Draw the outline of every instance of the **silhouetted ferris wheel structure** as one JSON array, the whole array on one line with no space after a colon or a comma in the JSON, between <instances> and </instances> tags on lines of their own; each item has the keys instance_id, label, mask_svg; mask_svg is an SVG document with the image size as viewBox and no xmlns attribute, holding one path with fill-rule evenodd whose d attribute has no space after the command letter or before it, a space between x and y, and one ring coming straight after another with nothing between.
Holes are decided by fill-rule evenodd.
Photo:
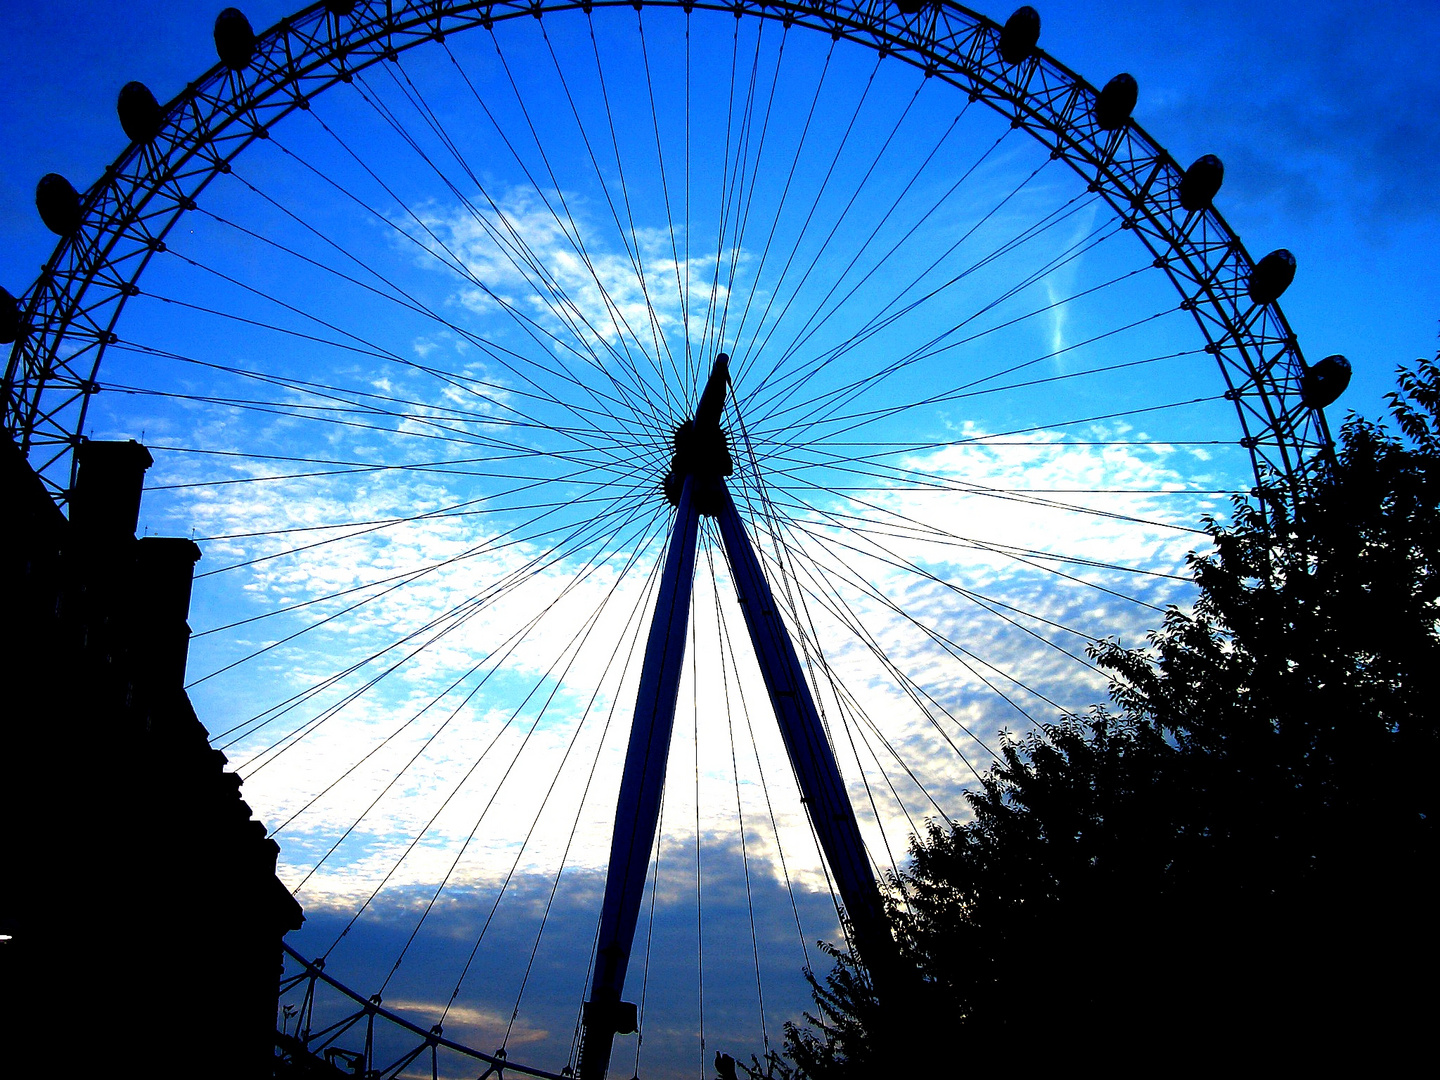
<instances>
[{"instance_id":1,"label":"silhouetted ferris wheel structure","mask_svg":"<svg viewBox=\"0 0 1440 1080\"><path fill-rule=\"evenodd\" d=\"M829 526L861 529L818 499L803 518L805 500L784 485L806 469L844 474L854 461L883 472L887 495L908 485L957 490L950 481L916 465L923 443L872 443L852 452L840 437L914 407L880 400L866 405L885 381L952 347L968 319L950 317L939 336L907 340L885 363L856 357L856 342L885 343L934 313L925 305L971 271L881 307L827 350L802 348L823 322L845 319L840 300L830 299L884 226L898 235L890 252L921 243L927 227L900 233L887 211L797 333L792 347L767 371L762 346L770 342L787 309L744 337L745 317L729 323L731 285L763 276L741 242L739 222L749 217L771 113L757 126L765 96L759 37L754 62L733 53L714 279L700 301L699 331L690 329L689 168L690 20L710 14L872 51L866 55L905 66L919 81L944 85L963 109L981 102L1079 176L1082 192L1019 229L975 265L990 265L1045 233L1073 212L1076 199L1102 212L1106 231L1084 236L1015 278L1006 302L1094 250L1091 237L1133 233L1147 260L1140 268L1169 281L1220 391L1202 400L1224 400L1256 486L1278 498L1322 466L1331 443L1322 411L1348 379L1348 366L1337 356L1310 367L1276 302L1292 279L1295 263L1286 251L1254 262L1211 204L1223 178L1219 160L1207 156L1183 169L1131 119L1137 88L1127 74L1098 90L1038 49L1039 16L1023 7L1003 26L952 4L888 0L736 1L733 4L624 0L443 2L443 0L336 0L315 4L256 36L242 15L230 8L216 20L215 39L221 61L166 106L132 82L120 93L120 120L132 143L102 178L80 194L58 175L41 181L36 203L46 224L62 238L46 268L23 301L3 311L5 340L15 342L5 377L5 426L62 505L73 482L74 452L91 419L104 357L128 341L121 334L121 310L140 295L142 278L216 181L234 173L255 144L278 143L291 116L337 85L364 86L370 69L390 63L403 73L394 80L418 115L436 118L432 133L443 142L446 129L399 62L411 49L446 48L464 30L497 37L507 27L583 19L637 20L642 49L652 11L683 14L686 52L686 257L679 256L674 217L669 222L672 275L682 314L669 321L648 290L659 290L662 273L652 265L648 280L630 192L642 181L626 177L613 115L607 137L614 142L617 179L590 147L589 160L605 197L621 192L627 223L612 202L610 209L644 299L634 307L616 301L614 280L600 271L593 238L588 243L568 206L562 215L548 201L565 202L566 185L550 174L530 181L527 197L548 207L565 242L588 268L599 298L594 306L578 299L507 207L472 210L474 221L488 229L485 251L500 250L544 303L533 311L467 270L480 295L474 310L502 309L543 348L526 359L502 349L489 353L494 364L510 365L503 389L475 375L442 373L452 391L484 398L509 424L539 420L565 438L523 443L528 457L554 458L556 472L527 478L556 485L585 482L576 473L597 470L606 484L621 484L623 447L636 440L633 461L623 463L642 477L619 492L604 511L650 515L646 539L595 541L629 553L667 531L644 609L651 609L579 1036L565 1070L549 1071L448 1040L440 1024L428 1028L386 1008L379 996L350 991L321 964L290 954L301 967L282 987L282 999L302 1001L293 1029L311 1052L338 1051L339 1040L364 1031L357 1061L369 1074L391 1076L426 1060L438 1071L442 1053L537 1076L605 1076L615 1034L636 1030L636 1006L621 1001L654 851L688 634L696 651L692 594L698 542L724 555L790 765L834 888L855 931L855 944L877 973L884 971L888 932L884 928L879 890L836 755L835 715L847 697L829 675L813 617L798 594L828 595L796 568L796 554L786 545L786 528L819 520ZM376 394L267 373L271 386L283 388L285 404L226 398L227 408L288 409L299 415L320 406L297 403L304 395L346 405L326 416L334 423L396 415ZM993 441L997 435L1048 432L1161 412L1191 403L1169 401L1054 418L955 441ZM453 236L415 214L394 233L435 255ZM931 410L975 394L973 381L905 390ZM887 645L871 637L868 646L921 707L946 712L885 657ZM586 131L563 74L553 99L532 98L540 115L567 99L583 136ZM1139 360L1082 371L1123 387ZM397 287L392 295L464 337L468 332ZM812 202L787 203L789 180L775 214L815 214L830 173ZM424 422L453 435L463 420L428 403ZM672 182L666 178L661 121L654 119L660 192L668 200ZM1139 270L1040 306L1050 314ZM351 1004L315 1020L315 999L331 991ZM630 96L643 125L659 114L652 83L649 97ZM853 501L851 509L899 522L898 511ZM857 181L831 232L834 237L871 173ZM1062 557L1007 547L1008 556L1034 563ZM736 100L744 99L732 168L730 130ZM520 455L522 444L489 441L506 462ZM900 273L883 258L867 254L871 268L849 297L882 267ZM1065 370L1025 386L1069 383L1078 373ZM830 379L841 362L858 364L859 376ZM977 381L983 383L1038 362L1015 363ZM600 45L593 45L600 90L606 92ZM1088 344L1147 321L1146 318L1087 338ZM802 278L788 296L812 304ZM804 441L831 439L828 457ZM965 664L968 653L945 645L945 655ZM1064 345L1040 357L1049 362L1076 346ZM773 286L777 295L800 241ZM538 404L513 405L518 388ZM395 131L405 138L405 125L389 108ZM644 51L646 82L657 57ZM843 622L849 609L837 601L833 617ZM634 650L643 620L627 631ZM832 493L843 489L833 477L820 485ZM700 830L697 750L696 843ZM985 598L993 615L1007 606ZM483 195L485 176L469 175ZM386 1025L391 1036L377 1040L375 1029ZM205 309L209 299L191 299Z\"/></svg>"}]
</instances>

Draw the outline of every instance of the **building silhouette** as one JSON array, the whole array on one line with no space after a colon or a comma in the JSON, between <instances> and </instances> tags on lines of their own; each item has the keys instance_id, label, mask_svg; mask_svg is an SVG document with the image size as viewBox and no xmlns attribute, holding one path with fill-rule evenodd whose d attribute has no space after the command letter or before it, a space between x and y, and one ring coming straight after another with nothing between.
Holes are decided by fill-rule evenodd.
<instances>
[{"instance_id":1,"label":"building silhouette","mask_svg":"<svg viewBox=\"0 0 1440 1080\"><path fill-rule=\"evenodd\" d=\"M302 923L302 911L274 874L278 847L240 796L240 780L209 742L184 689L191 582L200 549L189 539L134 536L149 452L136 442L85 442L78 447L79 471L66 520L10 439L3 439L0 468L5 511L0 541L5 597L3 744L0 748L0 805L6 834L0 892L0 1046L0 1076L63 1076L129 1065L147 1076L253 1077L271 1074L281 937Z\"/></svg>"}]
</instances>

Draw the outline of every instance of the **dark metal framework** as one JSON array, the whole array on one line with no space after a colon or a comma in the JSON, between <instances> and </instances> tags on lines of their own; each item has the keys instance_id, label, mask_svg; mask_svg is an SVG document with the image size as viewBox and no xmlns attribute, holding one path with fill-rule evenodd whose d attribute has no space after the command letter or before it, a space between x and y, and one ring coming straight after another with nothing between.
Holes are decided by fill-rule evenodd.
<instances>
[{"instance_id":1,"label":"dark metal framework","mask_svg":"<svg viewBox=\"0 0 1440 1080\"><path fill-rule=\"evenodd\" d=\"M164 238L215 176L228 172L232 160L283 118L332 85L407 49L477 26L562 11L631 6L644 0L446 2L442 0L360 0L347 15L336 15L325 2L315 4L257 37L253 61L240 72L219 63L163 108L164 122L152 143L131 145L82 196L83 222L73 236L62 240L22 303L24 331L11 352L4 379L4 425L58 501L65 502L73 482L74 455L106 347L118 341L117 320L152 255L164 249ZM1111 132L1100 128L1094 117L1095 87L1041 51L1013 66L1000 56L998 23L948 2L905 15L889 0L736 0L732 3L650 0L651 5L730 12L800 25L871 47L942 79L1006 116L1067 162L1112 207L1170 277L1206 338L1238 415L1259 484L1295 484L1322 464L1331 441L1323 412L1302 403L1303 357L1279 306L1251 302L1246 288L1255 263L1216 210L1186 211L1179 202L1180 166L1133 121Z\"/></svg>"},{"instance_id":2,"label":"dark metal framework","mask_svg":"<svg viewBox=\"0 0 1440 1080\"><path fill-rule=\"evenodd\" d=\"M55 251L23 303L22 333L11 354L4 378L4 425L60 504L73 487L74 457L106 348L118 341L116 323L148 263L197 197L248 145L327 88L408 49L462 30L557 12L642 5L640 0L446 2L442 0L362 0L343 16L319 2L257 37L253 61L239 72L219 63L164 108L164 120L154 141L132 144L82 196L82 224ZM1178 197L1182 168L1133 122L1105 131L1094 119L1096 88L1040 51L1014 65L1000 55L1000 26L948 1L907 15L888 0L736 0L732 3L650 0L652 5L725 12L801 25L896 57L995 109L1063 159L1107 202L1169 276L1198 325L1226 383L1259 484L1297 485L1324 462L1331 441L1323 413L1302 403L1303 357L1278 305L1253 303L1246 288L1255 263L1215 210L1186 211ZM364 1024L366 1075L394 1076L429 1054L433 1074L441 1048L481 1062L539 1077L558 1076L465 1048L361 998L288 949L301 971L282 985L282 996L306 984L295 1049L314 1055ZM377 1017L416 1037L411 1050L394 1063L375 1062L373 1032ZM359 1006L322 1030L312 1028L315 993L323 983ZM719 517L732 564L748 542L727 494ZM806 689L778 617L771 699L790 668ZM678 515L694 524L687 483ZM757 561L750 591L766 589ZM868 879L863 852L850 854Z\"/></svg>"},{"instance_id":3,"label":"dark metal framework","mask_svg":"<svg viewBox=\"0 0 1440 1080\"><path fill-rule=\"evenodd\" d=\"M654 847L687 637L700 515L715 517L747 629L806 811L847 916L856 949L881 991L890 991L894 946L857 821L827 733L781 613L724 478L732 470L726 435L720 424L729 378L727 355L718 355L693 417L677 428L671 477L680 488L646 647L617 805L589 999L585 1002L578 1080L605 1080L615 1033L635 1031L635 1005L621 1002L651 851ZM708 445L712 453L695 452Z\"/></svg>"},{"instance_id":4,"label":"dark metal framework","mask_svg":"<svg viewBox=\"0 0 1440 1080\"><path fill-rule=\"evenodd\" d=\"M315 1059L342 1066L358 1075L381 1080L416 1074L427 1067L433 1080L442 1075L454 1075L453 1064L482 1077L501 1075L501 1069L542 1080L565 1080L567 1075L509 1062L503 1054L490 1055L444 1037L438 1027L428 1030L383 1007L378 1000L363 997L325 973L322 966L307 960L288 945L283 945L287 958L298 970L280 982L281 1000L300 991L300 1003L286 1020L287 1027L293 1022L294 1034L277 1032L277 1049L281 1057L296 1062L298 1072ZM376 1038L377 1021L387 1028L386 1050L377 1053ZM322 1009L322 1019L316 1020L316 1006L322 995L331 1009ZM342 1039L352 1046L358 1034L363 1039L361 1051L341 1046ZM337 1012L332 1020L325 1014Z\"/></svg>"}]
</instances>

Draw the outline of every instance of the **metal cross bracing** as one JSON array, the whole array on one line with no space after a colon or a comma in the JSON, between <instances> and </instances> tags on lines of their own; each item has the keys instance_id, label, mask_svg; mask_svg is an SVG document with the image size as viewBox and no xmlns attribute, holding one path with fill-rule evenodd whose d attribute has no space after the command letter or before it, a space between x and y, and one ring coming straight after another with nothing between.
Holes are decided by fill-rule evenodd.
<instances>
[{"instance_id":1,"label":"metal cross bracing","mask_svg":"<svg viewBox=\"0 0 1440 1080\"><path fill-rule=\"evenodd\" d=\"M61 241L22 303L21 330L4 373L4 424L56 498L63 503L73 482L73 457L106 348L118 341L116 325L126 299L138 294L141 274L172 228L245 148L325 89L410 48L471 28L569 10L631 6L632 0L449 2L442 0L362 0L357 3L317 3L256 37L253 59L239 71L220 62L163 107L157 135L147 142L133 142L80 198L80 226ZM1174 283L1203 333L1226 381L1260 485L1273 476L1297 478L1324 464L1331 440L1322 410L1304 404L1300 391L1306 363L1278 306L1252 303L1245 288L1255 263L1215 209L1185 210L1178 199L1181 167L1132 120L1106 131L1095 121L1096 88L1039 50L1015 65L1000 56L1000 25L960 6L943 2L906 13L888 0L702 3L664 0L659 6L722 11L806 26L873 48L945 81L1010 118L1067 163L1123 217Z\"/></svg>"},{"instance_id":2,"label":"metal cross bracing","mask_svg":"<svg viewBox=\"0 0 1440 1080\"><path fill-rule=\"evenodd\" d=\"M837 761L788 631L724 478L732 471L726 436L720 425L729 378L728 356L719 353L692 419L677 427L672 468L664 488L679 493L645 653L614 823L591 989L585 1006L578 1074L581 1080L604 1080L615 1034L635 1031L636 1006L620 1001L657 828L686 643L700 515L716 517L739 603L804 805L853 932L856 949L883 989L894 947L859 828Z\"/></svg>"},{"instance_id":3,"label":"metal cross bracing","mask_svg":"<svg viewBox=\"0 0 1440 1080\"><path fill-rule=\"evenodd\" d=\"M298 1006L286 1006L282 1030L276 1033L277 1061L282 1068L289 1064L298 1076L308 1074L311 1063L322 1062L361 1076L384 1080L402 1076L429 1075L435 1080L442 1075L453 1075L452 1066L459 1065L469 1076L504 1076L501 1070L542 1080L564 1080L568 1074L551 1072L508 1061L503 1051L490 1055L445 1037L438 1026L427 1030L386 1008L375 998L366 999L325 973L322 964L307 960L288 945L283 945L288 960L297 966L297 972L283 979L279 987L282 1000L304 986ZM377 1028L383 1028L383 1035L377 1039ZM352 1049L360 1035L359 1050Z\"/></svg>"}]
</instances>

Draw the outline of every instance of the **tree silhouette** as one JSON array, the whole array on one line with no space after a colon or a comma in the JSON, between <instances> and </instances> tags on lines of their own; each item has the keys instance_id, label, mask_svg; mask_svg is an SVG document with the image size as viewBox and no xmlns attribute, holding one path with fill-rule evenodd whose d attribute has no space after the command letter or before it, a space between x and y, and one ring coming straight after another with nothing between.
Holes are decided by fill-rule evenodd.
<instances>
[{"instance_id":1,"label":"tree silhouette","mask_svg":"<svg viewBox=\"0 0 1440 1080\"><path fill-rule=\"evenodd\" d=\"M1371 1063L1419 1046L1434 1016L1436 947L1431 880L1436 868L1437 681L1440 659L1440 369L1439 357L1402 370L1389 409L1398 432L1353 416L1344 424L1331 472L1266 520L1252 502L1237 501L1233 525L1205 521L1215 549L1190 561L1200 595L1192 611L1170 610L1144 650L1106 641L1091 652L1112 677L1111 702L1004 746L1001 762L969 797L971 820L915 837L892 916L905 955L920 969L929 998L906 1034L879 1046L878 1006L863 972L843 953L824 983L811 976L818 1013L787 1029L787 1063L769 1063L770 1074L838 1077L873 1073L875 1063L951 1059L1027 1070L1043 1063L1088 1060L1121 1067L1189 1067L1200 1061L1292 1063L1362 1051Z\"/></svg>"}]
</instances>

